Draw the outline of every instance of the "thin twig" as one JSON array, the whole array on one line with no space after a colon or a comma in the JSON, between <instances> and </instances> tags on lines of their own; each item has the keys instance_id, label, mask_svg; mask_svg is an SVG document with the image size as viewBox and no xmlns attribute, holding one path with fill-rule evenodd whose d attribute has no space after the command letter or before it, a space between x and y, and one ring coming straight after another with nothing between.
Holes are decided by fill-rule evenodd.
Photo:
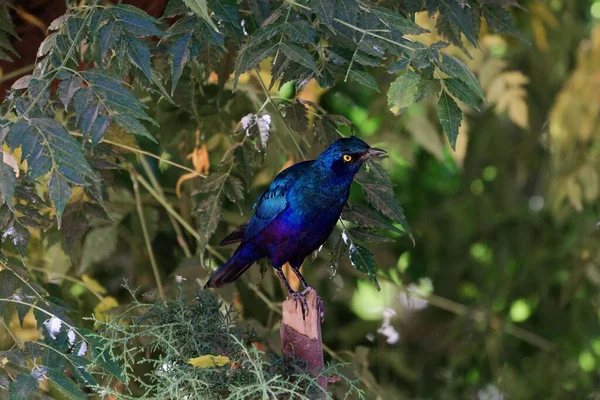
<instances>
[{"instance_id":1,"label":"thin twig","mask_svg":"<svg viewBox=\"0 0 600 400\"><path fill-rule=\"evenodd\" d=\"M25 74L34 70L35 66L35 64L32 64L25 66L10 72L1 76L0 79L0 84L1 84L10 80L14 78L20 77Z\"/></svg>"},{"instance_id":2,"label":"thin twig","mask_svg":"<svg viewBox=\"0 0 600 400\"><path fill-rule=\"evenodd\" d=\"M133 185L136 207L142 231L148 254L157 286L158 291L158 295L160 299L165 299L162 282L156 261L154 255L149 234L147 228L142 206L141 199L139 191L139 186L138 181L134 175L137 175L137 172L131 171L131 178Z\"/></svg>"},{"instance_id":3,"label":"thin twig","mask_svg":"<svg viewBox=\"0 0 600 400\"><path fill-rule=\"evenodd\" d=\"M185 254L186 258L190 258L192 255L186 240L183 234L179 225L173 216L169 213L167 213L169 219L176 233L177 241L180 246ZM155 190L162 196L164 197L164 193L159 183L153 173L148 163L145 159L143 155L139 155L140 164L141 164Z\"/></svg>"},{"instance_id":4,"label":"thin twig","mask_svg":"<svg viewBox=\"0 0 600 400\"><path fill-rule=\"evenodd\" d=\"M81 285L91 292L91 293L101 301L104 301L104 296L100 293L94 290L90 287L82 280L65 274L47 270L47 269L39 267L27 266L26 269L46 273L48 276L52 274L58 277L67 281Z\"/></svg>"},{"instance_id":5,"label":"thin twig","mask_svg":"<svg viewBox=\"0 0 600 400\"><path fill-rule=\"evenodd\" d=\"M151 185L140 175L136 174L136 178L145 188L165 209L168 212L181 224L184 229L194 237L198 241L202 240L200 234L186 221L173 208L166 199L153 189ZM224 257L210 245L207 245L206 248L213 256L222 262L228 260Z\"/></svg>"},{"instance_id":6,"label":"thin twig","mask_svg":"<svg viewBox=\"0 0 600 400\"><path fill-rule=\"evenodd\" d=\"M158 160L173 166L189 172L194 174L199 177L206 178L206 176L197 172L190 168L169 160L153 153L119 143L111 141L112 140L103 139L100 143L105 143L111 145L122 148L126 150L130 151L139 155L143 155L154 158ZM68 132L73 136L79 137L83 137L83 134L73 131Z\"/></svg>"}]
</instances>

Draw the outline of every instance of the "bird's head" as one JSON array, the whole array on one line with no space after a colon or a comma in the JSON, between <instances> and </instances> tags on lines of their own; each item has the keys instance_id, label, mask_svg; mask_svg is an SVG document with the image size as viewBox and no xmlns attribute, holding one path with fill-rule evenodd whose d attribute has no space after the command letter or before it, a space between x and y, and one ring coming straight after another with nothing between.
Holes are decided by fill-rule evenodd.
<instances>
[{"instance_id":1,"label":"bird's head","mask_svg":"<svg viewBox=\"0 0 600 400\"><path fill-rule=\"evenodd\" d=\"M338 175L347 175L354 176L358 171L364 162L369 158L373 156L381 156L387 154L383 149L373 148L359 138L353 136L339 139L333 143L323 152L319 156L317 161L332 169Z\"/></svg>"}]
</instances>

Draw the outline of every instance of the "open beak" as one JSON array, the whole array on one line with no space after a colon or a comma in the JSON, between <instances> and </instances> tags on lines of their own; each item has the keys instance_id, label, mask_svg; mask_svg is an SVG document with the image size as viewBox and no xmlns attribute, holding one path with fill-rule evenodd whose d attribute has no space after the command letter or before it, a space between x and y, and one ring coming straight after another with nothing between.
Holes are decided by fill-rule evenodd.
<instances>
[{"instance_id":1,"label":"open beak","mask_svg":"<svg viewBox=\"0 0 600 400\"><path fill-rule=\"evenodd\" d=\"M377 148L370 148L364 155L363 157L365 158L369 158L375 156L379 157L383 156L387 154L387 152L381 149Z\"/></svg>"}]
</instances>

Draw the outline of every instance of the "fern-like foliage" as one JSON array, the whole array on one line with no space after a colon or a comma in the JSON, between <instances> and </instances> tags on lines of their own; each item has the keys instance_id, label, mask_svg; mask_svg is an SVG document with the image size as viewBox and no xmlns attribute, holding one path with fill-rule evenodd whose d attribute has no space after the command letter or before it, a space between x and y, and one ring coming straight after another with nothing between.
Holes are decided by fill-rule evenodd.
<instances>
[{"instance_id":1,"label":"fern-like foliage","mask_svg":"<svg viewBox=\"0 0 600 400\"><path fill-rule=\"evenodd\" d=\"M132 292L134 299L129 309L111 322L96 321L100 328L100 334L106 338L104 345L107 352L123 366L123 380L127 386L127 393L115 392L114 387L108 384L102 389L102 393L113 394L120 398L165 399L179 398L214 399L281 398L332 398L330 393L322 393L316 377L304 372L302 364L284 363L281 357L263 354L253 343L261 341L252 329L240 327L236 312L230 307L224 307L221 301L208 291L200 291L193 302L187 302L181 293L173 300L151 304L142 304ZM357 382L340 375L338 365L330 365L321 373L327 376L336 375L348 385L348 395L363 399L363 392L356 386ZM204 357L222 357L223 365L194 365L190 360ZM139 373L141 369L146 370L146 374Z\"/></svg>"},{"instance_id":2,"label":"fern-like foliage","mask_svg":"<svg viewBox=\"0 0 600 400\"><path fill-rule=\"evenodd\" d=\"M12 61L13 57L19 57L11 42L15 39L18 39L18 36L14 29L14 25L10 16L9 9L6 1L0 1L0 60Z\"/></svg>"}]
</instances>

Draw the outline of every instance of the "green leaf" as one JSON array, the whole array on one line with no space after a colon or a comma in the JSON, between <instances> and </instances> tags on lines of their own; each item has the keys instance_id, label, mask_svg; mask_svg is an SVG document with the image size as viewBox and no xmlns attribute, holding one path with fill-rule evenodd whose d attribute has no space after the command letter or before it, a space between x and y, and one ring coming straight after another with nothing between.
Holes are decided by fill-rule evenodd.
<instances>
[{"instance_id":1,"label":"green leaf","mask_svg":"<svg viewBox=\"0 0 600 400\"><path fill-rule=\"evenodd\" d=\"M243 184L241 180L237 177L231 176L227 182L226 187L226 194L230 201L235 202L233 203L239 204L243 200L244 196Z\"/></svg>"},{"instance_id":2,"label":"green leaf","mask_svg":"<svg viewBox=\"0 0 600 400\"><path fill-rule=\"evenodd\" d=\"M371 56L360 51L357 51L353 58L355 62L359 63L361 65L371 67L376 67L381 65L382 61L378 58Z\"/></svg>"},{"instance_id":3,"label":"green leaf","mask_svg":"<svg viewBox=\"0 0 600 400\"><path fill-rule=\"evenodd\" d=\"M335 141L340 138L337 128L335 124L331 119L324 117L320 118L315 118L313 127L314 133L317 139L323 146L327 147Z\"/></svg>"},{"instance_id":4,"label":"green leaf","mask_svg":"<svg viewBox=\"0 0 600 400\"><path fill-rule=\"evenodd\" d=\"M470 57L470 54L465 46L463 42L462 36L462 32L459 26L455 24L452 20L448 18L444 15L440 15L437 20L436 25L436 29L439 34L444 38L462 50L466 54Z\"/></svg>"},{"instance_id":5,"label":"green leaf","mask_svg":"<svg viewBox=\"0 0 600 400\"><path fill-rule=\"evenodd\" d=\"M91 388L97 385L97 382L93 375L88 371L86 367L90 364L90 361L82 357L70 355L67 355L70 363L70 369L71 373L77 381L83 386Z\"/></svg>"},{"instance_id":6,"label":"green leaf","mask_svg":"<svg viewBox=\"0 0 600 400\"><path fill-rule=\"evenodd\" d=\"M353 227L348 231L351 236L357 240L365 242L393 242L394 240L372 229L361 227Z\"/></svg>"},{"instance_id":7,"label":"green leaf","mask_svg":"<svg viewBox=\"0 0 600 400\"><path fill-rule=\"evenodd\" d=\"M375 261L372 253L366 248L358 244L350 243L349 248L349 255L351 263L356 269L366 274L373 283L377 289L377 290L381 290L376 277L376 270Z\"/></svg>"},{"instance_id":8,"label":"green leaf","mask_svg":"<svg viewBox=\"0 0 600 400\"><path fill-rule=\"evenodd\" d=\"M150 139L152 142L157 143L157 141L148 131L143 124L136 119L124 114L114 115L114 121L126 131L135 135L138 135Z\"/></svg>"},{"instance_id":9,"label":"green leaf","mask_svg":"<svg viewBox=\"0 0 600 400\"><path fill-rule=\"evenodd\" d=\"M16 184L16 175L13 167L7 164L4 159L6 153L0 151L0 205L6 203L9 209L14 212L13 202L13 198Z\"/></svg>"},{"instance_id":10,"label":"green leaf","mask_svg":"<svg viewBox=\"0 0 600 400\"><path fill-rule=\"evenodd\" d=\"M353 69L351 69L348 76L351 80L369 88L380 94L380 90L378 86L377 82L374 77L370 74L366 72Z\"/></svg>"},{"instance_id":11,"label":"green leaf","mask_svg":"<svg viewBox=\"0 0 600 400\"><path fill-rule=\"evenodd\" d=\"M213 30L218 31L217 27L212 20L209 13L208 9L207 0L184 0L185 4L197 15L210 25Z\"/></svg>"},{"instance_id":12,"label":"green leaf","mask_svg":"<svg viewBox=\"0 0 600 400\"><path fill-rule=\"evenodd\" d=\"M318 68L314 60L310 54L303 48L299 46L282 42L280 48L281 51L288 57L295 62L311 70L311 71L318 72Z\"/></svg>"},{"instance_id":13,"label":"green leaf","mask_svg":"<svg viewBox=\"0 0 600 400\"><path fill-rule=\"evenodd\" d=\"M418 85L418 95L416 101L417 102L434 96L438 97L441 90L441 85L439 79L430 78L422 76L421 75L421 79Z\"/></svg>"},{"instance_id":14,"label":"green leaf","mask_svg":"<svg viewBox=\"0 0 600 400\"><path fill-rule=\"evenodd\" d=\"M397 12L389 10L383 7L379 7L371 4L369 6L364 8L367 12L372 13L378 17L381 22L391 28L404 34L415 35L425 33L429 31L419 26L409 19L406 18Z\"/></svg>"},{"instance_id":15,"label":"green leaf","mask_svg":"<svg viewBox=\"0 0 600 400\"><path fill-rule=\"evenodd\" d=\"M28 87L28 91L32 102L37 100L36 105L42 110L48 102L50 95L48 80L32 78L29 83Z\"/></svg>"},{"instance_id":16,"label":"green leaf","mask_svg":"<svg viewBox=\"0 0 600 400\"><path fill-rule=\"evenodd\" d=\"M170 18L175 16L182 15L188 13L188 9L183 2L183 0L169 0L162 18Z\"/></svg>"},{"instance_id":17,"label":"green leaf","mask_svg":"<svg viewBox=\"0 0 600 400\"><path fill-rule=\"evenodd\" d=\"M351 206L345 207L342 212L341 219L355 223L364 228L376 228L395 231L396 232L401 233L401 231L395 227L374 210L372 208L359 204L354 204Z\"/></svg>"},{"instance_id":18,"label":"green leaf","mask_svg":"<svg viewBox=\"0 0 600 400\"><path fill-rule=\"evenodd\" d=\"M290 128L296 132L301 133L305 133L308 128L308 123L307 112L306 107L302 104L298 102L293 103L284 105L281 108L283 112L284 119Z\"/></svg>"},{"instance_id":19,"label":"green leaf","mask_svg":"<svg viewBox=\"0 0 600 400\"><path fill-rule=\"evenodd\" d=\"M501 6L493 5L485 5L482 7L483 11L483 15L490 30L494 32L501 33L510 34L525 41L523 36L516 27L515 23L509 12Z\"/></svg>"},{"instance_id":20,"label":"green leaf","mask_svg":"<svg viewBox=\"0 0 600 400\"><path fill-rule=\"evenodd\" d=\"M38 390L38 382L37 378L30 373L21 373L10 383L9 388L9 400L27 400L31 399L33 394Z\"/></svg>"},{"instance_id":21,"label":"green leaf","mask_svg":"<svg viewBox=\"0 0 600 400\"><path fill-rule=\"evenodd\" d=\"M440 14L446 18L454 25L459 27L465 36L473 46L477 47L477 39L474 34L473 23L470 7L465 4L463 6L454 0L439 0L440 5L439 6Z\"/></svg>"},{"instance_id":22,"label":"green leaf","mask_svg":"<svg viewBox=\"0 0 600 400\"><path fill-rule=\"evenodd\" d=\"M15 289L21 285L21 281L15 275L12 271L7 268L0 271L0 298L7 299L15 293ZM4 317L3 316L4 307L6 306L7 302L3 301L0 304L0 318Z\"/></svg>"},{"instance_id":23,"label":"green leaf","mask_svg":"<svg viewBox=\"0 0 600 400\"><path fill-rule=\"evenodd\" d=\"M98 69L93 69L81 73L83 77L89 84L89 88L94 95L103 102L110 111L116 111L122 114L139 119L143 119L153 122L151 118L143 110L148 107L142 103L126 89L122 86L122 82L105 71ZM78 96L75 97L77 109Z\"/></svg>"},{"instance_id":24,"label":"green leaf","mask_svg":"<svg viewBox=\"0 0 600 400\"><path fill-rule=\"evenodd\" d=\"M124 4L119 4L110 9L118 18L118 24L126 31L138 36L163 36L164 32L156 27L157 21L140 8Z\"/></svg>"},{"instance_id":25,"label":"green leaf","mask_svg":"<svg viewBox=\"0 0 600 400\"><path fill-rule=\"evenodd\" d=\"M82 245L82 239L89 228L89 221L81 203L75 203L73 204L68 204L63 215L61 228L63 235L65 246L67 251L74 259Z\"/></svg>"},{"instance_id":26,"label":"green leaf","mask_svg":"<svg viewBox=\"0 0 600 400\"><path fill-rule=\"evenodd\" d=\"M71 194L71 188L64 176L57 171L53 171L48 182L48 190L50 199L54 206L58 222L58 227L60 230L61 222L61 218L69 198Z\"/></svg>"},{"instance_id":27,"label":"green leaf","mask_svg":"<svg viewBox=\"0 0 600 400\"><path fill-rule=\"evenodd\" d=\"M171 62L173 69L171 83L171 97L175 92L175 88L187 63L199 53L199 47L196 42L191 33L187 33L176 40L169 49L169 53L171 56Z\"/></svg>"},{"instance_id":28,"label":"green leaf","mask_svg":"<svg viewBox=\"0 0 600 400\"><path fill-rule=\"evenodd\" d=\"M396 198L391 190L386 186L378 184L367 184L361 183L363 192L368 202L385 216L400 224L413 240L413 238L410 229L402 208L399 202Z\"/></svg>"},{"instance_id":29,"label":"green leaf","mask_svg":"<svg viewBox=\"0 0 600 400\"><path fill-rule=\"evenodd\" d=\"M8 139L11 149L21 146L24 158L28 160L28 171L32 179L45 174L53 168L58 167L62 173L69 177L85 177L91 180L96 180L96 176L89 165L82 152L80 144L57 122L48 118L30 118L30 124L19 122L11 126Z\"/></svg>"},{"instance_id":30,"label":"green leaf","mask_svg":"<svg viewBox=\"0 0 600 400\"><path fill-rule=\"evenodd\" d=\"M215 231L221 218L222 210L222 203L219 196L211 196L198 205L194 212L197 216L197 228L200 234L200 240L198 244L198 253L202 260L204 251L209 240Z\"/></svg>"},{"instance_id":31,"label":"green leaf","mask_svg":"<svg viewBox=\"0 0 600 400\"><path fill-rule=\"evenodd\" d=\"M332 7L332 3L326 0L310 0L309 3L311 10L316 14L320 21L322 23L330 27L333 23L334 13L334 7Z\"/></svg>"},{"instance_id":32,"label":"green leaf","mask_svg":"<svg viewBox=\"0 0 600 400\"><path fill-rule=\"evenodd\" d=\"M125 35L123 39L126 45L127 50L127 54L131 60L144 74L150 81L153 81L151 70L151 57L150 52L145 44L140 40L130 35Z\"/></svg>"},{"instance_id":33,"label":"green leaf","mask_svg":"<svg viewBox=\"0 0 600 400\"><path fill-rule=\"evenodd\" d=\"M29 231L22 225L19 222L15 221L10 228L6 229L2 234L2 241L4 241L8 238L11 238L13 243L17 248L22 257L25 253L25 252L30 236Z\"/></svg>"},{"instance_id":34,"label":"green leaf","mask_svg":"<svg viewBox=\"0 0 600 400\"><path fill-rule=\"evenodd\" d=\"M86 396L82 390L68 377L62 372L54 370L55 369L48 368L48 376L50 383L53 387L59 391L67 398L73 400L85 400Z\"/></svg>"},{"instance_id":35,"label":"green leaf","mask_svg":"<svg viewBox=\"0 0 600 400\"><path fill-rule=\"evenodd\" d=\"M340 268L342 261L345 257L348 251L348 245L344 239L345 232L342 232L336 243L333 248L330 254L331 266L334 271L336 271Z\"/></svg>"},{"instance_id":36,"label":"green leaf","mask_svg":"<svg viewBox=\"0 0 600 400\"><path fill-rule=\"evenodd\" d=\"M114 48L117 42L120 38L123 32L122 31L115 21L110 21L104 25L100 28L99 33L101 57L104 59L108 53L109 50Z\"/></svg>"},{"instance_id":37,"label":"green leaf","mask_svg":"<svg viewBox=\"0 0 600 400\"><path fill-rule=\"evenodd\" d=\"M57 93L59 98L65 107L65 111L68 111L68 107L74 95L82 86L82 79L77 75L71 75L66 79L62 80L59 84Z\"/></svg>"},{"instance_id":38,"label":"green leaf","mask_svg":"<svg viewBox=\"0 0 600 400\"><path fill-rule=\"evenodd\" d=\"M286 22L281 26L282 33L283 31L292 42L299 44L314 44L317 36L316 32L311 26L309 22L304 20L300 20L302 21Z\"/></svg>"},{"instance_id":39,"label":"green leaf","mask_svg":"<svg viewBox=\"0 0 600 400\"><path fill-rule=\"evenodd\" d=\"M458 99L466 104L471 106L477 110L479 110L479 99L477 96L465 83L458 79L454 78L444 79L444 84L449 93Z\"/></svg>"},{"instance_id":40,"label":"green leaf","mask_svg":"<svg viewBox=\"0 0 600 400\"><path fill-rule=\"evenodd\" d=\"M406 108L415 103L418 95L418 87L420 80L420 75L413 71L406 68L391 85L387 94L387 101L391 111L396 115L401 114Z\"/></svg>"},{"instance_id":41,"label":"green leaf","mask_svg":"<svg viewBox=\"0 0 600 400\"><path fill-rule=\"evenodd\" d=\"M82 253L82 258L78 269L78 273L85 273L92 265L103 261L110 257L116 249L118 237L118 226L114 225L109 225L107 226L95 228L89 231L85 238Z\"/></svg>"},{"instance_id":42,"label":"green leaf","mask_svg":"<svg viewBox=\"0 0 600 400\"><path fill-rule=\"evenodd\" d=\"M122 370L118 363L112 358L107 350L101 351L92 346L92 362L102 368L104 372L111 375L120 381L124 381Z\"/></svg>"},{"instance_id":43,"label":"green leaf","mask_svg":"<svg viewBox=\"0 0 600 400\"><path fill-rule=\"evenodd\" d=\"M435 60L437 66L445 73L451 77L458 78L463 82L485 102L485 96L476 77L464 63L458 59L445 53L442 53L442 58L441 63L439 60Z\"/></svg>"},{"instance_id":44,"label":"green leaf","mask_svg":"<svg viewBox=\"0 0 600 400\"><path fill-rule=\"evenodd\" d=\"M222 173L212 173L205 178L201 180L199 184L199 188L194 191L191 195L195 195L201 193L207 193L221 189L227 180L229 175Z\"/></svg>"},{"instance_id":45,"label":"green leaf","mask_svg":"<svg viewBox=\"0 0 600 400\"><path fill-rule=\"evenodd\" d=\"M240 75L248 70L256 67L263 60L275 54L279 46L279 43L275 41L267 41L253 46L249 46L249 43L242 48L236 60L234 86L234 90Z\"/></svg>"},{"instance_id":46,"label":"green leaf","mask_svg":"<svg viewBox=\"0 0 600 400\"><path fill-rule=\"evenodd\" d=\"M221 22L231 23L229 24L237 25L238 21L238 6L236 0L208 0L210 9Z\"/></svg>"},{"instance_id":47,"label":"green leaf","mask_svg":"<svg viewBox=\"0 0 600 400\"><path fill-rule=\"evenodd\" d=\"M3 3L0 7L0 59L2 59L11 62L12 60L7 51L9 51L14 55L18 57L19 56L13 47L11 43L14 39L13 38L19 38L14 30L14 26L10 14L9 10ZM14 36L12 38L9 36Z\"/></svg>"},{"instance_id":48,"label":"green leaf","mask_svg":"<svg viewBox=\"0 0 600 400\"><path fill-rule=\"evenodd\" d=\"M454 100L445 91L440 97L437 106L439 120L448 139L451 145L454 150L462 119L462 112Z\"/></svg>"},{"instance_id":49,"label":"green leaf","mask_svg":"<svg viewBox=\"0 0 600 400\"><path fill-rule=\"evenodd\" d=\"M171 95L173 95L178 81L182 73L184 68L191 58L197 54L197 50L193 56L191 52L190 47L193 38L191 33L187 33L176 40L171 46L168 51L171 56L172 68L172 76Z\"/></svg>"}]
</instances>

